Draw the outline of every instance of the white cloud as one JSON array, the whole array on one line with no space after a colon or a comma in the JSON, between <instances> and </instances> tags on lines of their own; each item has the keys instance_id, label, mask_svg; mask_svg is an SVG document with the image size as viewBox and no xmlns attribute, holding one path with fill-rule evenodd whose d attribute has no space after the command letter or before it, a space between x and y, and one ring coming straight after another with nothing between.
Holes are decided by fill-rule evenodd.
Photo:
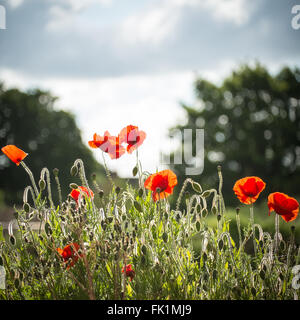
<instances>
[{"instance_id":1,"label":"white cloud","mask_svg":"<svg viewBox=\"0 0 300 320\"><path fill-rule=\"evenodd\" d=\"M208 14L212 15L215 21L228 21L237 25L241 25L247 22L253 11L253 4L249 4L249 1L243 0L167 0L161 1L152 2L152 5L126 18L121 25L121 36L124 41L130 44L137 44L142 43L154 45L158 45L165 41L176 38L176 28L185 12L181 9L188 8L195 8L195 9L208 11Z\"/></svg>"},{"instance_id":2,"label":"white cloud","mask_svg":"<svg viewBox=\"0 0 300 320\"><path fill-rule=\"evenodd\" d=\"M51 0L53 3L49 10L50 19L46 26L47 31L70 30L74 24L78 15L85 9L91 6L99 4L105 7L110 6L113 2L113 0L65 0L61 1L55 0ZM16 1L21 1L19 0L13 0Z\"/></svg>"},{"instance_id":3,"label":"white cloud","mask_svg":"<svg viewBox=\"0 0 300 320\"><path fill-rule=\"evenodd\" d=\"M8 2L11 7L12 8L14 9L18 7L23 4L24 0L9 0Z\"/></svg>"}]
</instances>

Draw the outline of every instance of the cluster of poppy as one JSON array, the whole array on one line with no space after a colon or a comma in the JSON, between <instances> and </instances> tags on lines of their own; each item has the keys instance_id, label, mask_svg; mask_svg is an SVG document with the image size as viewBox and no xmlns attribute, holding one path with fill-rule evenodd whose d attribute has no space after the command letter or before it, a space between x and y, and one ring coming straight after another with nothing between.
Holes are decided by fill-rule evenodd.
<instances>
[{"instance_id":1,"label":"cluster of poppy","mask_svg":"<svg viewBox=\"0 0 300 320\"><path fill-rule=\"evenodd\" d=\"M107 131L105 131L103 136L101 136L96 133L93 136L93 140L87 142L91 148L100 148L104 152L108 153L111 159L117 159L121 157L126 151L131 154L135 150L142 144L146 137L146 132L142 131L136 126L128 125L120 131L120 132L117 136L113 136ZM122 145L124 143L128 144L126 148Z\"/></svg>"},{"instance_id":2,"label":"cluster of poppy","mask_svg":"<svg viewBox=\"0 0 300 320\"><path fill-rule=\"evenodd\" d=\"M269 194L268 199L269 216L272 211L274 211L279 215L287 222L292 221L296 219L299 211L299 204L297 200L283 193L277 192ZM246 177L241 179L236 182L233 188L236 195L241 202L245 204L253 204L258 198L260 194L265 188L266 184L261 178L254 176Z\"/></svg>"}]
</instances>

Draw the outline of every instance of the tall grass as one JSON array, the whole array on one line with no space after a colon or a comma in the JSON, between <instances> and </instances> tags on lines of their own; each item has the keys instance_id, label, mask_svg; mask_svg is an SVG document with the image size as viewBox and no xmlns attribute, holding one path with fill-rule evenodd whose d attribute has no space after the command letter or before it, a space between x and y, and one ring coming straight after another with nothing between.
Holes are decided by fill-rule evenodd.
<instances>
[{"instance_id":1,"label":"tall grass","mask_svg":"<svg viewBox=\"0 0 300 320\"><path fill-rule=\"evenodd\" d=\"M0 231L0 263L6 269L6 289L0 291L0 299L298 299L299 290L293 289L292 282L294 275L291 269L300 262L299 246L295 241L295 230L285 229L285 238L279 233L279 248L275 253L274 240L274 220L267 216L255 215L255 233L256 255L253 249L252 228L243 207L238 213L233 210L226 210L222 194L222 177L219 169L220 184L209 190L203 190L199 182L189 178L181 188L191 183L195 194L180 193L176 208L171 208L167 198L154 202L150 194L143 188L134 188L128 185L122 190L113 183L109 194L104 194L95 179L93 187L95 198L82 192L77 202L70 196L66 199L60 199L60 204L53 204L51 187L48 172L43 170L39 187L27 187L24 192L24 209L16 210L13 221L17 226L18 238L10 224L8 239L4 239ZM70 187L77 188L76 183L90 189L81 160L76 160L71 171L75 181ZM63 248L69 244L77 258L69 268L72 258L65 262L57 248ZM36 217L40 223L40 228L36 232L31 229L30 222ZM135 272L129 276L125 271L129 263ZM60 185L57 170L55 176L59 193ZM139 172L139 180L146 176L143 172ZM78 244L80 249L75 250L74 243ZM263 221L273 221L265 225Z\"/></svg>"}]
</instances>

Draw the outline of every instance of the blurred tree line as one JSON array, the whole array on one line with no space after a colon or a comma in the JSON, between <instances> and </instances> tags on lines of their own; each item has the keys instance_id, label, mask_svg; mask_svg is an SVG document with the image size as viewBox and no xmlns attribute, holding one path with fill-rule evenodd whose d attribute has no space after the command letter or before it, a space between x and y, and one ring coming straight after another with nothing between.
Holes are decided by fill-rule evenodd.
<instances>
[{"instance_id":1,"label":"blurred tree line","mask_svg":"<svg viewBox=\"0 0 300 320\"><path fill-rule=\"evenodd\" d=\"M191 177L199 182L206 188L218 187L217 165L221 165L224 180L223 189L223 195L227 205L235 206L240 205L232 190L236 180L246 176L256 175L262 178L267 184L266 188L259 200L266 200L268 194L276 191L283 192L295 197L300 195L299 183L300 179L300 71L297 67L293 70L287 67L282 68L278 74L273 75L263 66L258 63L254 66L242 65L223 81L219 86L204 79L198 79L195 83L195 91L197 100L194 106L182 105L187 114L187 124L175 128L181 130L188 128L193 129L204 128L204 169L202 175ZM179 178L179 186L187 177L185 173L186 163L182 165L172 165ZM195 139L193 139L193 155L195 155ZM176 188L178 193L180 188Z\"/></svg>"},{"instance_id":2,"label":"blurred tree line","mask_svg":"<svg viewBox=\"0 0 300 320\"><path fill-rule=\"evenodd\" d=\"M67 196L70 191L69 184L72 182L80 183L77 178L70 177L70 169L74 161L79 157L83 160L85 165L87 178L91 182L90 178L92 173L96 173L98 177L103 177L105 173L103 168L94 158L86 143L82 143L81 133L76 124L74 116L70 113L63 111L58 111L54 109L54 105L57 98L52 96L50 93L38 90L23 92L17 89L12 89L6 90L3 84L0 83L0 148L10 143L15 145L29 154L24 160L33 172L36 181L38 184L41 168L46 167L50 170L53 196L54 200L57 200L57 192L56 185L52 171L55 167L59 169L59 177L61 184L63 199ZM26 186L31 184L29 178L22 166L18 167L12 162L1 152L0 157L0 189L6 205L22 204L23 191Z\"/></svg>"}]
</instances>

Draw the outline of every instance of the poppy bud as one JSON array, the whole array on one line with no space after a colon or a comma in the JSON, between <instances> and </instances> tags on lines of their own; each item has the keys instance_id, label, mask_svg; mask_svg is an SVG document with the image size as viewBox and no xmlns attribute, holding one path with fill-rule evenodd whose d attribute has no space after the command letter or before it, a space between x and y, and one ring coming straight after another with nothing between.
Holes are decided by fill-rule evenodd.
<instances>
[{"instance_id":1,"label":"poppy bud","mask_svg":"<svg viewBox=\"0 0 300 320\"><path fill-rule=\"evenodd\" d=\"M209 196L211 193L210 191L206 191L202 193L204 194L200 195L205 198Z\"/></svg>"},{"instance_id":2,"label":"poppy bud","mask_svg":"<svg viewBox=\"0 0 300 320\"><path fill-rule=\"evenodd\" d=\"M77 166L73 165L71 168L70 172L71 176L76 176L78 172L78 170Z\"/></svg>"},{"instance_id":3,"label":"poppy bud","mask_svg":"<svg viewBox=\"0 0 300 320\"><path fill-rule=\"evenodd\" d=\"M59 169L58 168L54 168L53 171L54 176L57 177L58 177L59 171Z\"/></svg>"},{"instance_id":4,"label":"poppy bud","mask_svg":"<svg viewBox=\"0 0 300 320\"><path fill-rule=\"evenodd\" d=\"M132 171L133 176L136 176L138 172L138 170L137 166L135 166Z\"/></svg>"},{"instance_id":5,"label":"poppy bud","mask_svg":"<svg viewBox=\"0 0 300 320\"><path fill-rule=\"evenodd\" d=\"M16 244L16 240L14 236L12 236L14 235L10 236L9 240L12 245L14 246Z\"/></svg>"},{"instance_id":6,"label":"poppy bud","mask_svg":"<svg viewBox=\"0 0 300 320\"><path fill-rule=\"evenodd\" d=\"M74 183L72 183L69 185L71 189L77 189L78 187L78 185Z\"/></svg>"},{"instance_id":7,"label":"poppy bud","mask_svg":"<svg viewBox=\"0 0 300 320\"><path fill-rule=\"evenodd\" d=\"M195 191L199 193L203 192L202 191L202 188L200 184L193 181L192 183L192 187L194 190Z\"/></svg>"},{"instance_id":8,"label":"poppy bud","mask_svg":"<svg viewBox=\"0 0 300 320\"><path fill-rule=\"evenodd\" d=\"M43 191L45 188L46 184L44 180L42 178L39 182L40 191Z\"/></svg>"},{"instance_id":9,"label":"poppy bud","mask_svg":"<svg viewBox=\"0 0 300 320\"><path fill-rule=\"evenodd\" d=\"M217 213L217 209L216 206L213 206L212 211L213 214L215 215Z\"/></svg>"},{"instance_id":10,"label":"poppy bud","mask_svg":"<svg viewBox=\"0 0 300 320\"><path fill-rule=\"evenodd\" d=\"M28 203L24 203L23 208L23 209L27 214L30 210L30 205Z\"/></svg>"}]
</instances>

